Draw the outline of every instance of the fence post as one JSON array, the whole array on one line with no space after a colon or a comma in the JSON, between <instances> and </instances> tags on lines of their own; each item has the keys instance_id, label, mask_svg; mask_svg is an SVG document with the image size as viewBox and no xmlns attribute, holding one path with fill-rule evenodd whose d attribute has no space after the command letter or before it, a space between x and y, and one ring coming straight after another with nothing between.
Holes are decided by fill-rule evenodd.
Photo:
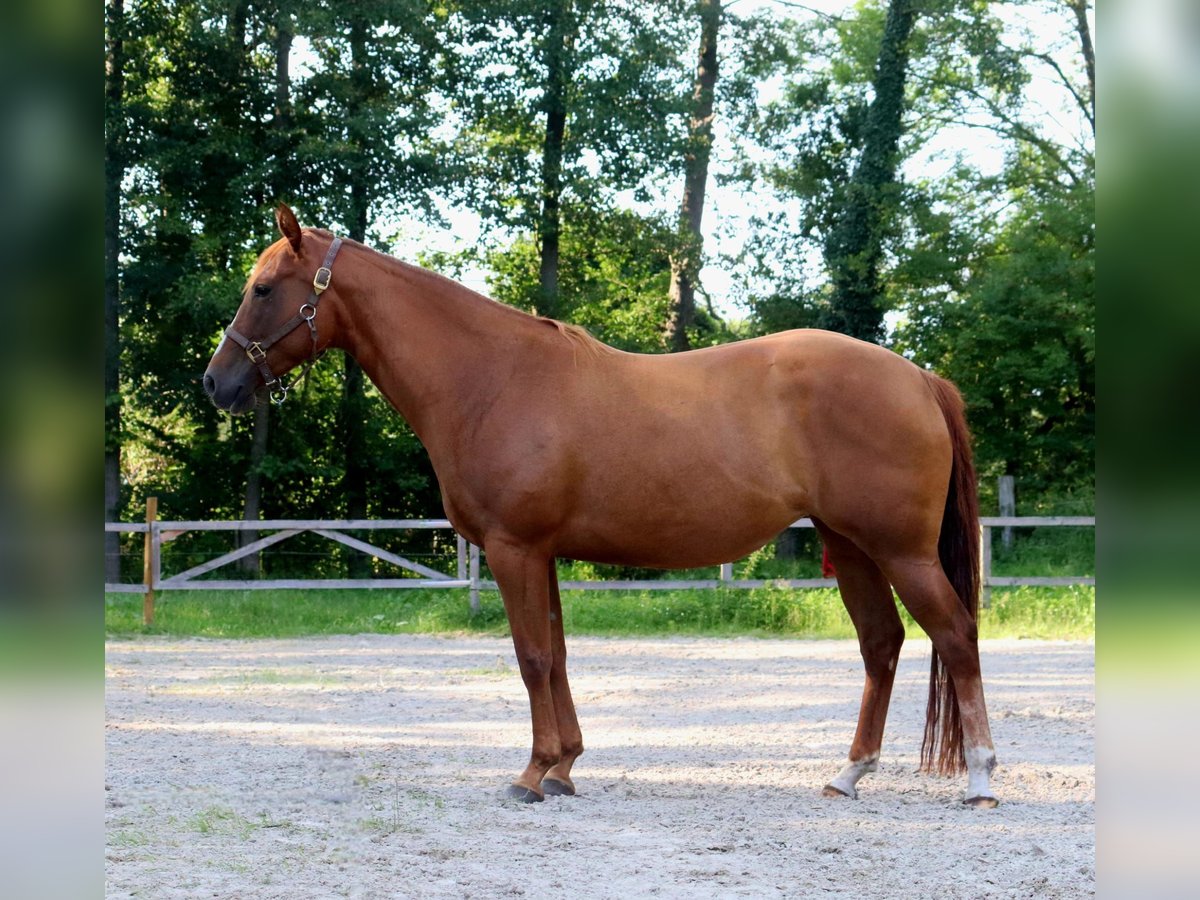
<instances>
[{"instance_id":1,"label":"fence post","mask_svg":"<svg viewBox=\"0 0 1200 900\"><path fill-rule=\"evenodd\" d=\"M143 599L143 625L148 626L153 625L155 612L155 595L154 588L156 569L156 551L157 535L155 531L154 524L157 518L157 497L147 497L146 502L145 520L147 525L144 542L144 559L143 580L145 587Z\"/></svg>"},{"instance_id":2,"label":"fence post","mask_svg":"<svg viewBox=\"0 0 1200 900\"><path fill-rule=\"evenodd\" d=\"M464 538L456 533L456 576L457 580L466 580L467 576L467 561L466 542Z\"/></svg>"},{"instance_id":3,"label":"fence post","mask_svg":"<svg viewBox=\"0 0 1200 900\"><path fill-rule=\"evenodd\" d=\"M1008 475L1003 475L998 477L998 503L1000 516L1011 517L1016 517L1015 492L1015 483L1014 476ZM1012 550L1013 543L1013 528L1005 525L1002 530L1002 544L1006 553Z\"/></svg>"},{"instance_id":4,"label":"fence post","mask_svg":"<svg viewBox=\"0 0 1200 900\"><path fill-rule=\"evenodd\" d=\"M990 582L992 574L992 538L991 527L986 525L980 525L981 537L980 551L981 555L981 604L984 609L990 609L991 593Z\"/></svg>"},{"instance_id":5,"label":"fence post","mask_svg":"<svg viewBox=\"0 0 1200 900\"><path fill-rule=\"evenodd\" d=\"M469 599L471 613L477 613L480 609L480 549L472 543L469 548L469 578L470 582Z\"/></svg>"},{"instance_id":6,"label":"fence post","mask_svg":"<svg viewBox=\"0 0 1200 900\"><path fill-rule=\"evenodd\" d=\"M728 581L732 580L733 568L733 563L724 563L720 565L719 578L722 581Z\"/></svg>"}]
</instances>

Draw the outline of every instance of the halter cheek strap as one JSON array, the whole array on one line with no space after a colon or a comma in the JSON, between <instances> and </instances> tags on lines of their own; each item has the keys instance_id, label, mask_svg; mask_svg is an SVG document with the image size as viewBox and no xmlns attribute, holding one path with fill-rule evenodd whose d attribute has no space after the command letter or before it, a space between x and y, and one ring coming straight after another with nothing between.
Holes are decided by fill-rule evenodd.
<instances>
[{"instance_id":1,"label":"halter cheek strap","mask_svg":"<svg viewBox=\"0 0 1200 900\"><path fill-rule=\"evenodd\" d=\"M244 349L249 359L259 369L270 392L271 401L278 405L284 402L291 387L299 380L306 378L310 369L319 357L317 348L318 336L315 320L321 294L328 288L331 278L331 266L343 242L341 238L335 236L328 250L323 263L314 276L312 291L309 298L300 308L299 312L264 340L252 341L236 330L231 323L224 334ZM266 358L266 351L302 324L307 325L311 336L312 349L299 378L287 384L273 374Z\"/></svg>"}]
</instances>

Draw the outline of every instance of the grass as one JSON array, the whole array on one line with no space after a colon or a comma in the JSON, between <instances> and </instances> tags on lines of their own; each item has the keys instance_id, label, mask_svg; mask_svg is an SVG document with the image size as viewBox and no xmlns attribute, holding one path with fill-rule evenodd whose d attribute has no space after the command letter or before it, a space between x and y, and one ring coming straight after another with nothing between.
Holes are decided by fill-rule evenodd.
<instances>
[{"instance_id":1,"label":"grass","mask_svg":"<svg viewBox=\"0 0 1200 900\"><path fill-rule=\"evenodd\" d=\"M1052 527L1048 528L1015 528L1011 550L1003 545L1003 528L992 528L993 546L993 574L997 576L1055 577L1091 574L1095 573L1095 528Z\"/></svg>"},{"instance_id":2,"label":"grass","mask_svg":"<svg viewBox=\"0 0 1200 900\"><path fill-rule=\"evenodd\" d=\"M471 615L465 589L415 590L266 590L248 591L162 591L157 600L155 625L146 629L141 623L141 595L117 594L105 596L105 632L115 636L142 634L243 638L368 633L509 634L499 593L482 591L480 612ZM836 589L794 590L771 586L752 590L716 589L673 591L568 591L563 594L563 623L567 633L615 636L696 635L768 635L813 638L850 638L855 634ZM993 588L990 608L979 611L980 637L1091 639L1095 634L1095 589L1090 587ZM1095 571L1094 528L1017 528L1011 548L1005 548L1001 529L993 529L993 574L1047 577L1089 574ZM803 535L796 560L776 559L771 544L733 565L736 579L814 578L820 575L820 545L814 533ZM558 566L561 580L600 578L654 578L657 572L564 561ZM716 578L717 569L675 573L675 578ZM911 636L923 634L901 606L901 616Z\"/></svg>"},{"instance_id":3,"label":"grass","mask_svg":"<svg viewBox=\"0 0 1200 900\"><path fill-rule=\"evenodd\" d=\"M383 633L508 635L508 626L498 592L482 592L480 612L471 615L465 590L336 590L186 591L162 592L157 599L155 624L148 628L141 624L141 595L111 594L105 598L105 627L110 636L148 634L234 638L287 637L327 634ZM752 590L632 591L564 592L563 619L566 633L614 636L692 635L717 636L749 635L847 639L855 634L836 590L792 590L770 587ZM1088 639L1095 635L1095 589L1090 587L1026 588L992 590L991 608L980 610L980 637ZM901 615L911 636L922 633L902 607Z\"/></svg>"},{"instance_id":4,"label":"grass","mask_svg":"<svg viewBox=\"0 0 1200 900\"><path fill-rule=\"evenodd\" d=\"M247 839L256 829L266 824L265 817L261 823L256 823L228 808L214 805L194 813L185 824L186 829L203 835L218 834L234 835L243 840Z\"/></svg>"},{"instance_id":5,"label":"grass","mask_svg":"<svg viewBox=\"0 0 1200 900\"><path fill-rule=\"evenodd\" d=\"M266 590L250 591L170 591L158 594L155 625L146 629L141 623L141 595L119 594L105 596L105 631L114 637L147 633L181 636L232 637L290 637L323 634L394 633L507 635L508 626L498 592L482 592L480 612L471 615L465 589L366 590ZM855 633L835 589L795 590L770 586L751 590L615 591L563 592L564 626L567 633L615 636L694 635L772 635L814 638L850 638ZM981 637L1089 639L1095 636L1095 588L1085 587L1036 588L993 588L990 608L979 611ZM1045 528L1013 528L1012 545L1005 548L1002 529L993 529L993 575L1049 577L1089 574L1095 572L1095 534L1092 528ZM821 546L816 534L806 530L797 536L795 559L777 559L772 544L733 564L735 579L817 578L820 574ZM568 561L559 563L560 580L659 578L659 572ZM717 568L673 573L673 578L717 578ZM900 614L911 636L922 633L901 606ZM485 555L483 577L489 578Z\"/></svg>"}]
</instances>

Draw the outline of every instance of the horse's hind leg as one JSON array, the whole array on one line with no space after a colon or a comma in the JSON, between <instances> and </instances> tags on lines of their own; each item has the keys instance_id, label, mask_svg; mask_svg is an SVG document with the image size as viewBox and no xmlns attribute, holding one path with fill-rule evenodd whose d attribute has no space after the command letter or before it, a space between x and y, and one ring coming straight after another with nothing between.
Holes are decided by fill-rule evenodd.
<instances>
[{"instance_id":1,"label":"horse's hind leg","mask_svg":"<svg viewBox=\"0 0 1200 900\"><path fill-rule=\"evenodd\" d=\"M928 721L931 727L941 727L942 752L937 763L940 770L947 774L958 769L960 757L967 763L968 783L964 804L980 807L994 807L999 803L989 786L990 775L995 766L995 757L983 693L976 622L961 601L938 562L920 563L908 559L881 563L905 606L931 639L934 647L952 682L961 731L947 709L930 708ZM927 763L933 765L932 754Z\"/></svg>"},{"instance_id":2,"label":"horse's hind leg","mask_svg":"<svg viewBox=\"0 0 1200 900\"><path fill-rule=\"evenodd\" d=\"M573 763L583 752L582 736L568 682L566 667L566 648L563 628L562 611L555 561L551 559L549 569L549 612L551 636L552 660L549 682L561 747L560 759L544 776L541 785L545 795L575 795L575 788L570 776Z\"/></svg>"},{"instance_id":3,"label":"horse's hind leg","mask_svg":"<svg viewBox=\"0 0 1200 900\"><path fill-rule=\"evenodd\" d=\"M824 789L825 796L857 797L856 784L863 775L876 769L899 655L905 633L893 600L891 586L878 566L850 540L817 521L818 528L834 566L842 599L857 630L866 676L856 733L850 749L848 762L841 771Z\"/></svg>"}]
</instances>

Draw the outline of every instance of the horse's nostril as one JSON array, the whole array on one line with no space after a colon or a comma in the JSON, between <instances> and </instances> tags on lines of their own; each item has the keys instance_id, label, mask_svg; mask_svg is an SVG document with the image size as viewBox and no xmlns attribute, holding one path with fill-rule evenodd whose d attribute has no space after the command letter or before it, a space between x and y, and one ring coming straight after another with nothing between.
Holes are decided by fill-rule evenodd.
<instances>
[{"instance_id":1,"label":"horse's nostril","mask_svg":"<svg viewBox=\"0 0 1200 900\"><path fill-rule=\"evenodd\" d=\"M211 397L214 395L216 387L215 381L212 376L206 373L203 377L203 386L207 394Z\"/></svg>"}]
</instances>

